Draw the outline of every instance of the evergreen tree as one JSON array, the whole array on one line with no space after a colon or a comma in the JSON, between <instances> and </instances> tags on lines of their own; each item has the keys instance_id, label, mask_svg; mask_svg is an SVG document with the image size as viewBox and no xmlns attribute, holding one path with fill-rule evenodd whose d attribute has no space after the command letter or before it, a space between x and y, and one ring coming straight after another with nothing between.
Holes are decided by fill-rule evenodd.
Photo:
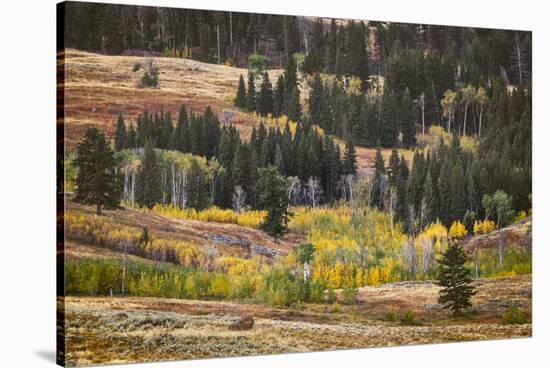
<instances>
[{"instance_id":1,"label":"evergreen tree","mask_svg":"<svg viewBox=\"0 0 550 368\"><path fill-rule=\"evenodd\" d=\"M284 113L283 106L284 108L285 94L285 85L284 76L280 75L277 80L276 87L274 92L273 101L273 117L277 117Z\"/></svg>"},{"instance_id":2,"label":"evergreen tree","mask_svg":"<svg viewBox=\"0 0 550 368\"><path fill-rule=\"evenodd\" d=\"M238 107L239 108L246 109L247 107L247 98L245 84L244 79L242 74L241 73L239 80L238 88L236 96L234 102L234 106Z\"/></svg>"},{"instance_id":3,"label":"evergreen tree","mask_svg":"<svg viewBox=\"0 0 550 368\"><path fill-rule=\"evenodd\" d=\"M204 174L197 160L193 159L191 163L191 168L189 174L187 189L187 194L188 206L198 211L202 210L208 207L209 203L209 198L207 188L207 182Z\"/></svg>"},{"instance_id":4,"label":"evergreen tree","mask_svg":"<svg viewBox=\"0 0 550 368\"><path fill-rule=\"evenodd\" d=\"M383 205L383 198L384 196L386 176L385 175L385 165L383 157L381 153L380 145L378 146L376 151L374 167L375 171L373 187L372 192L372 204L378 208L382 209Z\"/></svg>"},{"instance_id":5,"label":"evergreen tree","mask_svg":"<svg viewBox=\"0 0 550 368\"><path fill-rule=\"evenodd\" d=\"M348 139L346 143L345 151L344 156L344 164L343 173L347 175L356 175L357 169L357 163L355 147L352 139Z\"/></svg>"},{"instance_id":6,"label":"evergreen tree","mask_svg":"<svg viewBox=\"0 0 550 368\"><path fill-rule=\"evenodd\" d=\"M263 76L263 80L261 85L257 103L257 110L260 115L265 116L273 113L273 92L271 83L269 80L269 76L266 70Z\"/></svg>"},{"instance_id":7,"label":"evergreen tree","mask_svg":"<svg viewBox=\"0 0 550 368\"><path fill-rule=\"evenodd\" d=\"M153 148L154 146L151 141L146 141L143 155L137 178L136 199L137 203L141 206L145 206L151 208L156 204L161 202L162 196L160 178L161 178L160 167L157 161L156 153Z\"/></svg>"},{"instance_id":8,"label":"evergreen tree","mask_svg":"<svg viewBox=\"0 0 550 368\"><path fill-rule=\"evenodd\" d=\"M397 132L395 112L397 111L395 101L395 96L392 90L390 92L388 87L384 87L384 91L382 99L381 113L380 120L380 144L384 147L392 147L396 145L397 139Z\"/></svg>"},{"instance_id":9,"label":"evergreen tree","mask_svg":"<svg viewBox=\"0 0 550 368\"><path fill-rule=\"evenodd\" d=\"M412 147L416 145L416 134L413 105L409 89L407 87L403 95L401 106L401 122L402 140L403 146L408 147Z\"/></svg>"},{"instance_id":10,"label":"evergreen tree","mask_svg":"<svg viewBox=\"0 0 550 368\"><path fill-rule=\"evenodd\" d=\"M190 150L189 122L187 112L185 106L181 105L179 110L177 123L174 132L174 136L172 140L173 144L173 148L181 152L189 152Z\"/></svg>"},{"instance_id":11,"label":"evergreen tree","mask_svg":"<svg viewBox=\"0 0 550 368\"><path fill-rule=\"evenodd\" d=\"M292 91L290 97L287 102L286 109L286 113L289 119L296 122L300 121L301 113L300 98L300 94L299 90L296 86Z\"/></svg>"},{"instance_id":12,"label":"evergreen tree","mask_svg":"<svg viewBox=\"0 0 550 368\"><path fill-rule=\"evenodd\" d=\"M424 205L423 208L424 210L422 215L423 219L423 225L427 225L433 222L437 219L437 211L435 195L433 181L429 171L425 180L424 187L423 196L422 200Z\"/></svg>"},{"instance_id":13,"label":"evergreen tree","mask_svg":"<svg viewBox=\"0 0 550 368\"><path fill-rule=\"evenodd\" d=\"M261 230L274 237L279 237L285 234L288 230L287 225L291 215L288 210L288 197L286 191L286 181L279 173L277 169L273 166L259 169L256 190L258 197L258 204L260 208L267 210L267 215L265 219L260 225Z\"/></svg>"},{"instance_id":14,"label":"evergreen tree","mask_svg":"<svg viewBox=\"0 0 550 368\"><path fill-rule=\"evenodd\" d=\"M397 149L393 148L392 151L389 161L388 170L388 178L389 184L395 187L396 187L398 182L400 178L400 160L398 154Z\"/></svg>"},{"instance_id":15,"label":"evergreen tree","mask_svg":"<svg viewBox=\"0 0 550 368\"><path fill-rule=\"evenodd\" d=\"M128 131L127 134L126 148L132 149L137 147L137 133L132 123L130 123L130 126Z\"/></svg>"},{"instance_id":16,"label":"evergreen tree","mask_svg":"<svg viewBox=\"0 0 550 368\"><path fill-rule=\"evenodd\" d=\"M322 118L323 96L324 89L323 87L323 83L319 74L320 73L316 73L312 85L309 100L308 99L309 107L309 111L312 123L320 125L325 131L327 131L327 127L320 124Z\"/></svg>"},{"instance_id":17,"label":"evergreen tree","mask_svg":"<svg viewBox=\"0 0 550 368\"><path fill-rule=\"evenodd\" d=\"M115 135L115 151L120 151L126 148L127 148L127 135L126 128L122 114L119 114L117 121Z\"/></svg>"},{"instance_id":18,"label":"evergreen tree","mask_svg":"<svg viewBox=\"0 0 550 368\"><path fill-rule=\"evenodd\" d=\"M249 71L248 78L248 84L247 105L247 110L251 112L256 111L257 108L256 103L256 99L255 80L254 73L250 72Z\"/></svg>"},{"instance_id":19,"label":"evergreen tree","mask_svg":"<svg viewBox=\"0 0 550 368\"><path fill-rule=\"evenodd\" d=\"M76 188L75 201L86 204L95 204L97 214L101 215L102 207L110 209L114 209L118 208L122 193L121 179L116 173L116 163L113 151L107 142L103 134L96 128L88 128L77 147L77 156L75 160L75 164L78 168L78 173L75 182Z\"/></svg>"},{"instance_id":20,"label":"evergreen tree","mask_svg":"<svg viewBox=\"0 0 550 368\"><path fill-rule=\"evenodd\" d=\"M462 309L471 307L471 297L476 294L475 288L471 284L472 280L470 275L470 271L466 268L465 264L467 261L467 255L463 248L459 245L457 241L453 241L438 261L438 285L442 287L438 301L444 308L448 308L452 310L454 315L458 315Z\"/></svg>"}]
</instances>

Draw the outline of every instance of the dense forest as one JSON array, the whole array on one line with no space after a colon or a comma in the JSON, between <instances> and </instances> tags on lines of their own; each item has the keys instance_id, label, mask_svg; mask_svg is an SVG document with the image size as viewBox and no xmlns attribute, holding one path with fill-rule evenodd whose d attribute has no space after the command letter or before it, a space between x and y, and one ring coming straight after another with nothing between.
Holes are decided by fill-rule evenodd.
<instances>
[{"instance_id":1,"label":"dense forest","mask_svg":"<svg viewBox=\"0 0 550 368\"><path fill-rule=\"evenodd\" d=\"M116 130L112 146L98 129L90 128L66 163L74 176L75 200L102 208L136 207L171 217L193 219L210 216L216 220L257 228L279 239L289 230L305 234L308 242L300 246L307 256L296 264L312 267L312 276L319 290L411 279L432 278L436 276L435 253L444 250L443 245L471 234L486 234L527 216L531 209L531 35L527 32L253 14L148 7L68 3L64 46L112 55L145 56L150 63L142 87L162 88L162 78L151 60L155 57L184 58L248 69L236 82L231 108L255 121L250 137L245 139L234 122L221 122L213 108L190 112L184 103L173 116L169 105L156 111L143 110L136 119L125 118L123 110L115 116ZM469 260L475 267L475 276L530 272L530 254L498 248ZM134 254L153 257L173 245L161 245L158 252L149 250L153 246L132 232ZM373 148L374 158L367 170L358 170L357 153L358 148ZM96 239L77 227L80 220L101 228L100 220L84 217L75 220L75 239ZM215 266L184 260L175 253L168 257L173 263L209 271ZM464 254L455 249L448 254L464 263ZM268 71L276 68L284 70L273 82ZM266 279L268 284L278 270L271 270ZM302 282L286 272L284 277Z\"/></svg>"}]
</instances>

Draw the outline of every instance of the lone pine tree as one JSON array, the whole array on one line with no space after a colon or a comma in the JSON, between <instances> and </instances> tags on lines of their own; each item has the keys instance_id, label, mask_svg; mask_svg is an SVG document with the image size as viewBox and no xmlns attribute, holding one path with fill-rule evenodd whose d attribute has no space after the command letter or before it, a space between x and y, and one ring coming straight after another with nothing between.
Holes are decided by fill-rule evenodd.
<instances>
[{"instance_id":1,"label":"lone pine tree","mask_svg":"<svg viewBox=\"0 0 550 368\"><path fill-rule=\"evenodd\" d=\"M475 288L471 285L472 279L470 275L470 271L466 268L465 264L467 260L467 255L463 248L459 245L457 241L453 241L438 261L438 284L444 288L440 291L440 295L438 301L444 308L448 308L452 310L454 315L460 314L460 310L471 307L471 297L476 294Z\"/></svg>"},{"instance_id":2,"label":"lone pine tree","mask_svg":"<svg viewBox=\"0 0 550 368\"><path fill-rule=\"evenodd\" d=\"M113 151L107 142L103 134L96 128L89 128L82 139L77 148L77 156L74 162L78 168L78 174L75 181L76 187L75 201L87 204L95 204L97 214L101 215L102 207L113 209L118 208L122 193L121 181L116 172L116 162Z\"/></svg>"}]
</instances>

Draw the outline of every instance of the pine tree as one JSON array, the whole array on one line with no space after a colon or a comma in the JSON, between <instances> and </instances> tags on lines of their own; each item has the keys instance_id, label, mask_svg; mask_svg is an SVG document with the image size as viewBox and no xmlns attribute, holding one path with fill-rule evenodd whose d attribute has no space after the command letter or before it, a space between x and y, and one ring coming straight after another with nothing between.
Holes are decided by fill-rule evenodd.
<instances>
[{"instance_id":1,"label":"pine tree","mask_svg":"<svg viewBox=\"0 0 550 368\"><path fill-rule=\"evenodd\" d=\"M385 87L382 99L381 113L380 120L380 144L384 147L392 147L396 145L397 139L397 131L395 114L396 110L395 97L393 91L389 91L389 87Z\"/></svg>"},{"instance_id":2,"label":"pine tree","mask_svg":"<svg viewBox=\"0 0 550 368\"><path fill-rule=\"evenodd\" d=\"M246 106L247 110L251 112L256 111L257 108L256 103L256 99L255 80L254 73L250 72L249 71L248 78L248 87L247 100L247 104Z\"/></svg>"},{"instance_id":3,"label":"pine tree","mask_svg":"<svg viewBox=\"0 0 550 368\"><path fill-rule=\"evenodd\" d=\"M322 117L323 91L323 83L319 74L320 73L316 73L312 85L310 95L308 102L309 104L309 111L312 123L320 125L325 131L327 131L327 127L320 124Z\"/></svg>"},{"instance_id":4,"label":"pine tree","mask_svg":"<svg viewBox=\"0 0 550 368\"><path fill-rule=\"evenodd\" d=\"M279 173L277 169L273 166L259 169L256 190L258 197L258 204L260 208L267 210L267 215L265 219L260 225L261 230L274 237L279 237L285 234L288 229L287 224L291 215L288 210L288 197L286 191L286 181Z\"/></svg>"},{"instance_id":5,"label":"pine tree","mask_svg":"<svg viewBox=\"0 0 550 368\"><path fill-rule=\"evenodd\" d=\"M301 113L300 98L300 94L299 90L296 86L291 92L291 96L288 100L286 107L286 113L289 119L296 122L300 121Z\"/></svg>"},{"instance_id":6,"label":"pine tree","mask_svg":"<svg viewBox=\"0 0 550 368\"><path fill-rule=\"evenodd\" d=\"M158 164L156 155L151 141L147 141L145 144L144 151L137 179L136 200L139 205L151 208L156 204L161 202L162 198L160 179L161 177L160 172L160 168Z\"/></svg>"},{"instance_id":7,"label":"pine tree","mask_svg":"<svg viewBox=\"0 0 550 368\"><path fill-rule=\"evenodd\" d=\"M239 108L246 109L247 107L247 98L245 84L244 79L242 74L241 73L239 80L238 88L236 96L234 102L234 106L238 107Z\"/></svg>"},{"instance_id":8,"label":"pine tree","mask_svg":"<svg viewBox=\"0 0 550 368\"><path fill-rule=\"evenodd\" d=\"M132 123L130 123L130 125L129 129L127 133L127 137L126 148L132 149L137 147L137 133Z\"/></svg>"},{"instance_id":9,"label":"pine tree","mask_svg":"<svg viewBox=\"0 0 550 368\"><path fill-rule=\"evenodd\" d=\"M416 133L413 108L414 108L409 89L407 87L403 95L401 106L401 122L402 140L403 146L408 147L412 147L416 145Z\"/></svg>"},{"instance_id":10,"label":"pine tree","mask_svg":"<svg viewBox=\"0 0 550 368\"><path fill-rule=\"evenodd\" d=\"M189 122L187 112L185 106L181 105L179 110L177 123L174 132L174 136L172 140L173 144L173 148L181 152L190 152Z\"/></svg>"},{"instance_id":11,"label":"pine tree","mask_svg":"<svg viewBox=\"0 0 550 368\"><path fill-rule=\"evenodd\" d=\"M424 187L423 196L422 200L424 204L424 213L422 214L423 220L423 225L427 225L433 222L437 219L437 211L435 195L433 181L429 171L425 180Z\"/></svg>"},{"instance_id":12,"label":"pine tree","mask_svg":"<svg viewBox=\"0 0 550 368\"><path fill-rule=\"evenodd\" d=\"M396 187L400 177L400 162L398 154L397 149L393 148L392 151L389 161L388 170L388 178L389 184L395 187Z\"/></svg>"},{"instance_id":13,"label":"pine tree","mask_svg":"<svg viewBox=\"0 0 550 368\"><path fill-rule=\"evenodd\" d=\"M382 208L383 204L383 199L385 187L385 165L383 157L381 153L380 145L378 146L376 151L374 167L375 171L373 187L372 192L372 204L378 208Z\"/></svg>"},{"instance_id":14,"label":"pine tree","mask_svg":"<svg viewBox=\"0 0 550 368\"><path fill-rule=\"evenodd\" d=\"M101 215L102 207L107 208L114 209L118 208L122 194L121 179L116 173L116 163L113 151L107 142L103 134L96 128L88 128L84 136L77 146L77 156L75 160L75 164L78 168L78 173L75 181L76 187L75 201L87 204L95 204L97 214Z\"/></svg>"},{"instance_id":15,"label":"pine tree","mask_svg":"<svg viewBox=\"0 0 550 368\"><path fill-rule=\"evenodd\" d=\"M453 241L438 261L438 285L442 287L438 301L444 308L448 308L452 310L454 315L458 315L462 309L471 307L471 297L476 294L475 288L471 285L472 279L470 275L470 271L466 268L465 264L467 260L467 255L463 248L455 241Z\"/></svg>"},{"instance_id":16,"label":"pine tree","mask_svg":"<svg viewBox=\"0 0 550 368\"><path fill-rule=\"evenodd\" d=\"M120 151L126 148L127 148L127 135L126 128L122 114L119 114L117 121L115 135L115 151Z\"/></svg>"},{"instance_id":17,"label":"pine tree","mask_svg":"<svg viewBox=\"0 0 550 368\"><path fill-rule=\"evenodd\" d=\"M273 113L273 92L271 83L269 79L269 76L267 72L265 72L263 78L258 97L257 106L257 110L260 115L265 116Z\"/></svg>"},{"instance_id":18,"label":"pine tree","mask_svg":"<svg viewBox=\"0 0 550 368\"><path fill-rule=\"evenodd\" d=\"M283 106L284 108L285 94L285 85L284 76L280 75L277 80L276 87L274 92L273 101L273 116L278 117L284 113Z\"/></svg>"},{"instance_id":19,"label":"pine tree","mask_svg":"<svg viewBox=\"0 0 550 368\"><path fill-rule=\"evenodd\" d=\"M189 174L187 189L187 198L189 207L199 211L208 207L209 203L209 198L207 188L207 184L205 176L197 160L193 159L191 163L191 168Z\"/></svg>"},{"instance_id":20,"label":"pine tree","mask_svg":"<svg viewBox=\"0 0 550 368\"><path fill-rule=\"evenodd\" d=\"M352 139L348 139L346 143L345 151L344 156L344 175L356 175L357 169L357 163L355 147Z\"/></svg>"}]
</instances>

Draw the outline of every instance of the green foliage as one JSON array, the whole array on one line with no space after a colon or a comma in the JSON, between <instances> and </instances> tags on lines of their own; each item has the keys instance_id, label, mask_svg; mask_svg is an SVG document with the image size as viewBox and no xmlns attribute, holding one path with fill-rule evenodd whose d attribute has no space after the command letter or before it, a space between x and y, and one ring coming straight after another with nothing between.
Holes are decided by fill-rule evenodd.
<instances>
[{"instance_id":1,"label":"green foliage","mask_svg":"<svg viewBox=\"0 0 550 368\"><path fill-rule=\"evenodd\" d=\"M414 313L412 311L408 310L403 315L400 322L401 322L402 325L407 326L413 326L418 325L418 323L415 319Z\"/></svg>"},{"instance_id":2,"label":"green foliage","mask_svg":"<svg viewBox=\"0 0 550 368\"><path fill-rule=\"evenodd\" d=\"M270 235L275 237L279 237L285 234L288 229L288 222L291 215L288 209L288 199L286 191L286 181L279 173L277 169L273 166L258 169L258 180L256 188L258 195L258 201L260 208L268 210L267 216L264 221L260 226L261 229Z\"/></svg>"},{"instance_id":3,"label":"green foliage","mask_svg":"<svg viewBox=\"0 0 550 368\"><path fill-rule=\"evenodd\" d=\"M152 61L150 62L149 63L148 70L144 72L144 73L141 79L141 86L143 87L147 87L156 88L158 85L158 78L159 72L158 67L155 66Z\"/></svg>"},{"instance_id":4,"label":"green foliage","mask_svg":"<svg viewBox=\"0 0 550 368\"><path fill-rule=\"evenodd\" d=\"M249 72L253 74L255 78L256 77L260 77L265 72L269 65L269 59L263 55L259 54L252 54L250 55L249 55L247 64Z\"/></svg>"},{"instance_id":5,"label":"green foliage","mask_svg":"<svg viewBox=\"0 0 550 368\"><path fill-rule=\"evenodd\" d=\"M518 325L527 323L527 317L525 312L518 308L514 306L510 306L502 316L502 323L508 325Z\"/></svg>"},{"instance_id":6,"label":"green foliage","mask_svg":"<svg viewBox=\"0 0 550 368\"><path fill-rule=\"evenodd\" d=\"M236 96L234 102L234 106L244 109L248 108L247 107L247 101L245 84L243 76L242 77L242 73L239 78L238 88Z\"/></svg>"},{"instance_id":7,"label":"green foliage","mask_svg":"<svg viewBox=\"0 0 550 368\"><path fill-rule=\"evenodd\" d=\"M356 303L357 302L358 288L354 286L350 286L343 289L342 290L342 303L348 305L352 305Z\"/></svg>"},{"instance_id":8,"label":"green foliage","mask_svg":"<svg viewBox=\"0 0 550 368\"><path fill-rule=\"evenodd\" d=\"M462 309L471 307L470 299L476 293L475 289L471 284L472 280L470 276L470 271L466 268L465 264L467 260L467 256L463 248L456 241L451 243L438 262L439 269L438 272L438 284L444 288L440 291L440 295L438 301L445 308L450 308L456 316Z\"/></svg>"},{"instance_id":9,"label":"green foliage","mask_svg":"<svg viewBox=\"0 0 550 368\"><path fill-rule=\"evenodd\" d=\"M75 201L83 203L96 205L97 214L101 214L102 207L109 208L118 208L122 193L121 179L116 172L116 163L113 150L111 149L104 136L97 128L88 128L84 136L77 146L77 156L74 162L78 169L78 173L75 180L76 188Z\"/></svg>"},{"instance_id":10,"label":"green foliage","mask_svg":"<svg viewBox=\"0 0 550 368\"><path fill-rule=\"evenodd\" d=\"M141 68L141 64L139 63L135 63L132 70L134 73L140 70Z\"/></svg>"},{"instance_id":11,"label":"green foliage","mask_svg":"<svg viewBox=\"0 0 550 368\"><path fill-rule=\"evenodd\" d=\"M395 313L396 312L390 311L386 311L384 314L384 321L393 323L397 321L397 317Z\"/></svg>"}]
</instances>

